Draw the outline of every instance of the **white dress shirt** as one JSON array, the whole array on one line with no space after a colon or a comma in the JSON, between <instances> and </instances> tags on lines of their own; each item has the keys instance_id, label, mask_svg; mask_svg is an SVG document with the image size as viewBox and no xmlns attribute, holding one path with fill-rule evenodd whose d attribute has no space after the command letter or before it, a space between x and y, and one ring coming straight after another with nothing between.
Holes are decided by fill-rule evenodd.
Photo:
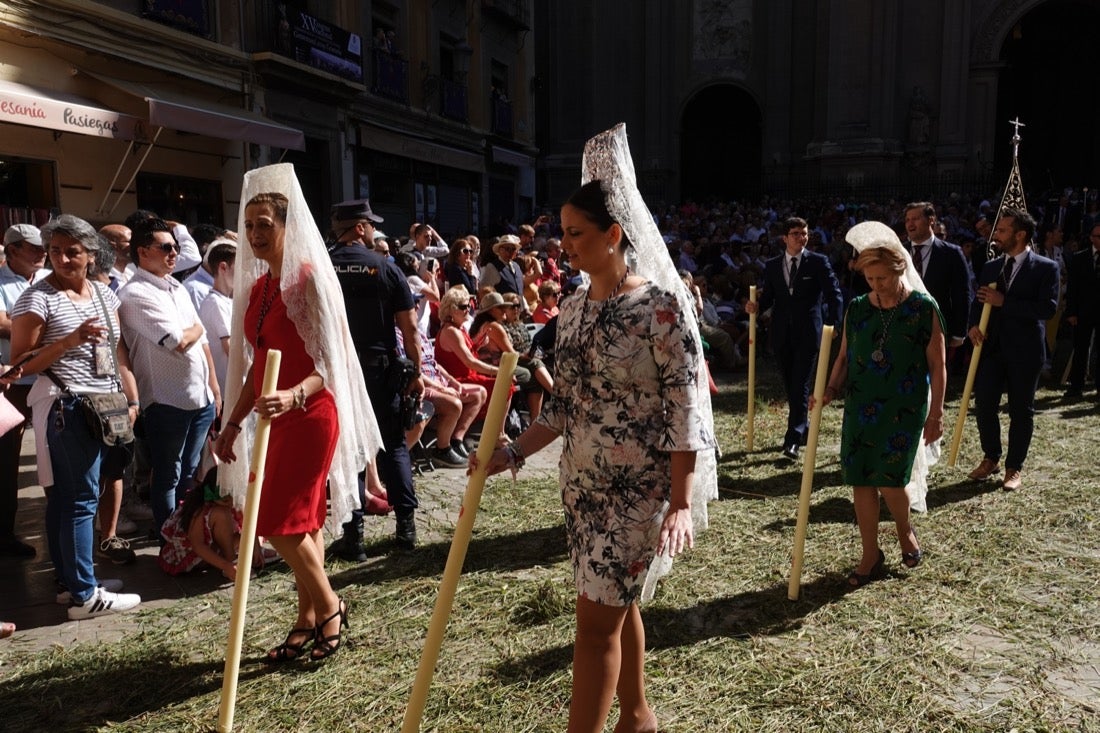
<instances>
[{"instance_id":1,"label":"white dress shirt","mask_svg":"<svg viewBox=\"0 0 1100 733\"><path fill-rule=\"evenodd\" d=\"M205 335L209 342L216 375L220 390L225 394L225 383L228 365L228 355L223 344L223 339L230 337L233 298L212 288L210 293L202 303L198 313L205 330Z\"/></svg>"},{"instance_id":2,"label":"white dress shirt","mask_svg":"<svg viewBox=\"0 0 1100 733\"><path fill-rule=\"evenodd\" d=\"M136 379L143 408L151 404L165 404L179 409L192 410L204 407L213 401L213 393L210 387L210 369L203 346L208 343L205 333L186 352L177 351L185 329L200 322L189 295L183 286L172 277L159 277L139 267L134 276L118 293L121 303L119 312L123 334L129 349L132 368Z\"/></svg>"},{"instance_id":3,"label":"white dress shirt","mask_svg":"<svg viewBox=\"0 0 1100 733\"><path fill-rule=\"evenodd\" d=\"M188 292L197 313L202 303L213 289L214 277L201 266L190 275L183 281L184 287Z\"/></svg>"}]
</instances>

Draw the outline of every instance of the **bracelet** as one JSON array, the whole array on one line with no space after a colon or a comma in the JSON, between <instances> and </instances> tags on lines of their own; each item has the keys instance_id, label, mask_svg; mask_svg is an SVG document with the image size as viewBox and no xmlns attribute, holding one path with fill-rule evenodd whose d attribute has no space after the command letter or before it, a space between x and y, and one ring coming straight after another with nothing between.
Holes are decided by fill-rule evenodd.
<instances>
[{"instance_id":1,"label":"bracelet","mask_svg":"<svg viewBox=\"0 0 1100 733\"><path fill-rule=\"evenodd\" d=\"M140 403L137 401L131 400L127 402L128 407L136 407L140 408Z\"/></svg>"},{"instance_id":2,"label":"bracelet","mask_svg":"<svg viewBox=\"0 0 1100 733\"><path fill-rule=\"evenodd\" d=\"M305 390L303 385L299 384L295 390L294 407L304 411L306 408L305 404L306 400Z\"/></svg>"},{"instance_id":3,"label":"bracelet","mask_svg":"<svg viewBox=\"0 0 1100 733\"><path fill-rule=\"evenodd\" d=\"M518 440L512 442L509 444L514 452L517 456L521 464L525 462L526 455L522 449L519 445Z\"/></svg>"},{"instance_id":4,"label":"bracelet","mask_svg":"<svg viewBox=\"0 0 1100 733\"><path fill-rule=\"evenodd\" d=\"M508 456L508 462L513 471L517 471L525 465L525 457L521 449L520 450L514 441L505 446L504 449Z\"/></svg>"},{"instance_id":5,"label":"bracelet","mask_svg":"<svg viewBox=\"0 0 1100 733\"><path fill-rule=\"evenodd\" d=\"M226 428L233 428L240 432L242 431L240 424L230 421L226 423Z\"/></svg>"}]
</instances>

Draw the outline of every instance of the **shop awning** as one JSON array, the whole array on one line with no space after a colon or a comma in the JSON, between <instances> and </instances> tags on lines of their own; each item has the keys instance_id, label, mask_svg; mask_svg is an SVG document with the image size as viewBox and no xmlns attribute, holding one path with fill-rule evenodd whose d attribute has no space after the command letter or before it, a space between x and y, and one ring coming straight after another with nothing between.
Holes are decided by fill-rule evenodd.
<instances>
[{"instance_id":1,"label":"shop awning","mask_svg":"<svg viewBox=\"0 0 1100 733\"><path fill-rule=\"evenodd\" d=\"M143 121L135 117L103 108L88 100L62 92L50 91L9 81L0 81L0 121L98 137L128 140L140 139L144 136Z\"/></svg>"},{"instance_id":2,"label":"shop awning","mask_svg":"<svg viewBox=\"0 0 1100 733\"><path fill-rule=\"evenodd\" d=\"M275 122L259 114L238 108L206 102L198 103L192 99L185 99L159 85L126 81L98 74L87 74L127 94L144 99L148 104L150 125L224 139L305 151L305 139L302 131Z\"/></svg>"}]
</instances>

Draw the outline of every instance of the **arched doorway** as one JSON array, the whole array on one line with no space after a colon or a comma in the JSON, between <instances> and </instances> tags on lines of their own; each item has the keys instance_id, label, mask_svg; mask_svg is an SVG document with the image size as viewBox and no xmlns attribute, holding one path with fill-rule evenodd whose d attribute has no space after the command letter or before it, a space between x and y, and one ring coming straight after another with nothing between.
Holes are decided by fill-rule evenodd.
<instances>
[{"instance_id":1,"label":"arched doorway","mask_svg":"<svg viewBox=\"0 0 1100 733\"><path fill-rule=\"evenodd\" d=\"M1025 123L1020 158L1024 184L1029 191L1053 192L1066 187L1096 189L1100 184L1100 95L1095 81L1100 62L1100 46L1095 41L1096 28L1100 28L1100 5L1082 0L1050 0L1031 9L1009 31L1001 47L999 58L1004 65L999 78L995 138L997 171L1006 171L1010 165L1012 128L1007 121L1018 116Z\"/></svg>"},{"instance_id":2,"label":"arched doorway","mask_svg":"<svg viewBox=\"0 0 1100 733\"><path fill-rule=\"evenodd\" d=\"M681 159L680 178L682 199L705 200L755 197L761 193L762 128L760 108L754 99L742 88L729 84L719 84L707 87L695 95L684 108L681 126Z\"/></svg>"}]
</instances>

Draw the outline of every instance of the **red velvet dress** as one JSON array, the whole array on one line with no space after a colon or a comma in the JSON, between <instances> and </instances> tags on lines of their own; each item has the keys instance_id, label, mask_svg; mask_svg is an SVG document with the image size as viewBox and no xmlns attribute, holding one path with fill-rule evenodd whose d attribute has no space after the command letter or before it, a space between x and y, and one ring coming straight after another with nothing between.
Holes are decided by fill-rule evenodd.
<instances>
[{"instance_id":1,"label":"red velvet dress","mask_svg":"<svg viewBox=\"0 0 1100 733\"><path fill-rule=\"evenodd\" d=\"M257 534L265 536L282 536L308 533L323 527L327 512L327 478L338 440L338 418L334 399L327 387L307 398L306 410L292 409L272 419L258 519ZM261 325L260 320L266 274L253 287L244 319L245 335L254 349L253 378L256 391L262 389L267 353L270 349L281 350L282 356L277 389L289 389L304 380L314 369L314 363L287 312L279 288L279 280L273 277L267 290L267 309Z\"/></svg>"}]
</instances>

